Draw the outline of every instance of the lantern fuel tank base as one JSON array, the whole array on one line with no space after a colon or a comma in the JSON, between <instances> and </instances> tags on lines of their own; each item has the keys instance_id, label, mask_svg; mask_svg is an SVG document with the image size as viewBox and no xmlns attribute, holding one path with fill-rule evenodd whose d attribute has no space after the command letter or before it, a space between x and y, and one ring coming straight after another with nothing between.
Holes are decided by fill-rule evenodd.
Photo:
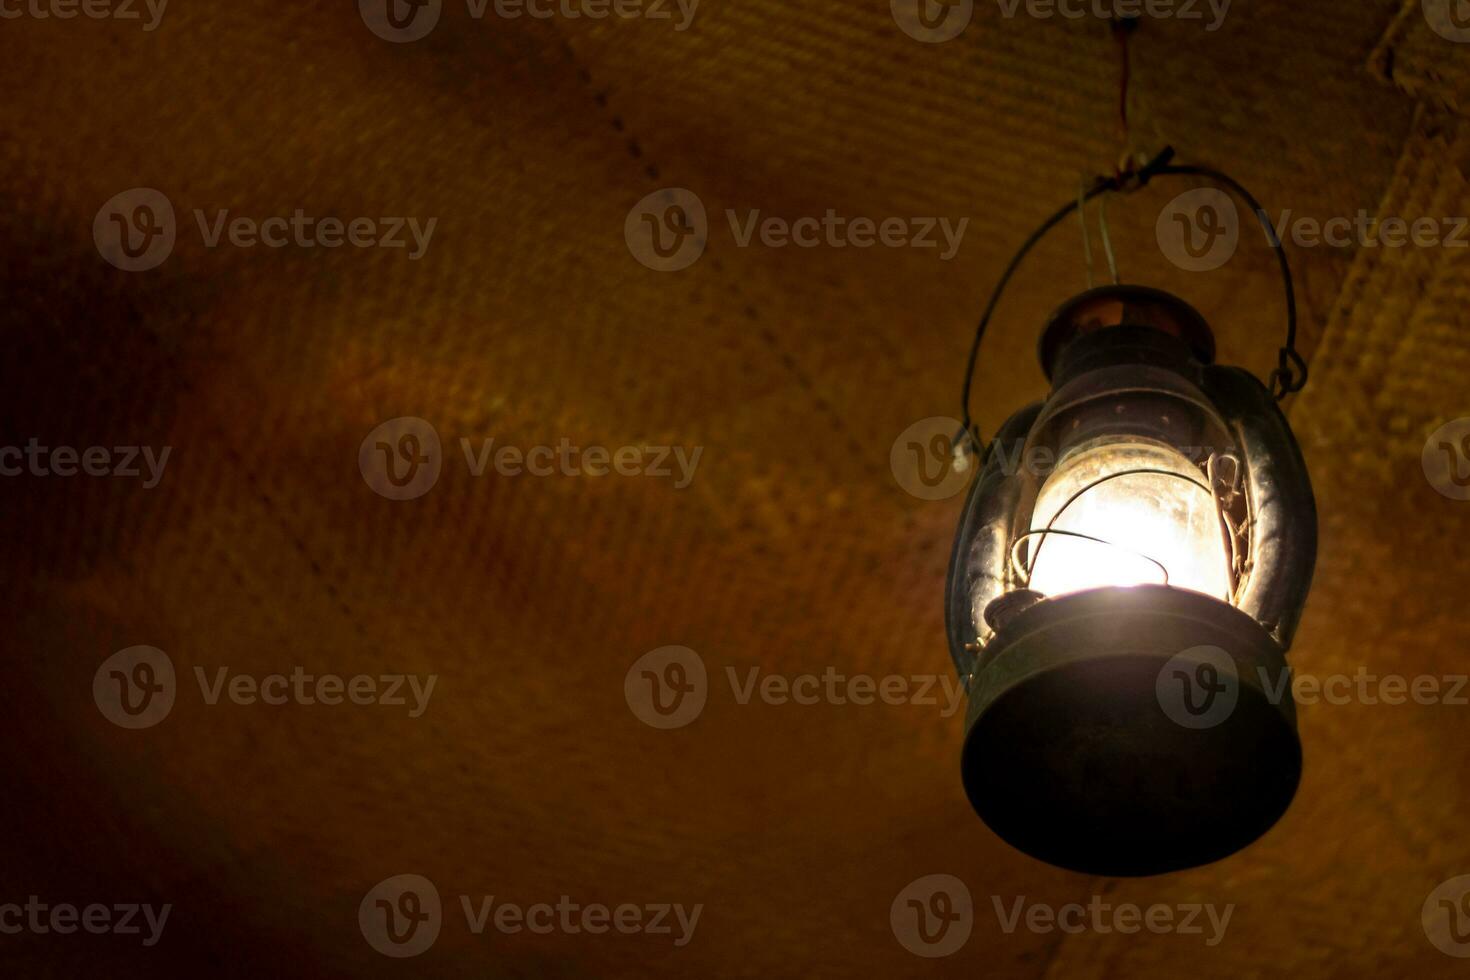
<instances>
[{"instance_id":1,"label":"lantern fuel tank base","mask_svg":"<svg viewBox=\"0 0 1470 980\"><path fill-rule=\"evenodd\" d=\"M1222 859L1258 839L1286 812L1300 779L1302 756L1284 653L1263 626L1236 608L1204 595L1168 586L1092 589L1037 602L1001 624L972 680L962 767L965 788L974 808L995 833L1021 851L1062 868L1106 876L1142 876L1180 870Z\"/></svg>"}]
</instances>

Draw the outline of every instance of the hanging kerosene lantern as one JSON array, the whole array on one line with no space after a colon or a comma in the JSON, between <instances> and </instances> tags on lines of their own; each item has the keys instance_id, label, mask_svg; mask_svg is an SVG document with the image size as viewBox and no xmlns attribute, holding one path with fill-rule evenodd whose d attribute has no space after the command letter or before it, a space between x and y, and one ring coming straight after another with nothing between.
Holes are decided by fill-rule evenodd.
<instances>
[{"instance_id":1,"label":"hanging kerosene lantern","mask_svg":"<svg viewBox=\"0 0 1470 980\"><path fill-rule=\"evenodd\" d=\"M1301 753L1285 659L1309 589L1316 550L1315 506L1305 464L1272 391L1243 369L1216 365L1214 336L1203 318L1184 301L1158 290L1116 284L1093 289L1063 304L1042 332L1039 358L1052 387L1046 400L1015 413L978 457L984 461L963 510L949 573L947 620L951 650L970 697L962 769L966 793L986 824L1014 847L1061 867L1107 875L1153 874L1202 864L1230 854L1264 834L1288 808L1300 777ZM1137 173L1099 180L1081 199L1140 186L1160 174L1202 174L1232 188L1263 214L1245 189L1220 173L1170 164L1167 151ZM1295 305L1285 253L1273 238L1287 285L1288 339L1272 382L1277 398L1301 388L1307 371L1295 348ZM1000 292L1032 244L1078 205L1069 205L1034 234L1005 273L978 332L969 370ZM965 436L981 448L969 419L967 374Z\"/></svg>"}]
</instances>

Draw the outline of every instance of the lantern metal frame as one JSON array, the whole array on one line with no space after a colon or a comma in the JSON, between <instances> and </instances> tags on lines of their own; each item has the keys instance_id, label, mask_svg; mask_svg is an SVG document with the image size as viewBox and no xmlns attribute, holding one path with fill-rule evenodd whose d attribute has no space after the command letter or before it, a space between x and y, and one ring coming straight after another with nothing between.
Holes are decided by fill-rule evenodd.
<instances>
[{"instance_id":1,"label":"lantern metal frame","mask_svg":"<svg viewBox=\"0 0 1470 980\"><path fill-rule=\"evenodd\" d=\"M951 654L969 695L962 772L967 796L990 828L1018 849L1062 867L1110 876L1156 874L1214 861L1244 847L1271 827L1288 808L1301 775L1301 752L1286 660L1310 587L1316 551L1316 509L1305 461L1277 402L1306 383L1306 364L1295 349L1295 300L1284 252L1273 239L1287 285L1288 335L1270 389L1244 369L1216 365L1214 335L1201 315L1178 297L1145 287L1114 285L1088 291L1062 305L1041 335L1040 360L1053 388L1048 397L1011 415L987 447L973 431L966 378L964 432L982 461L961 515L948 575L946 617ZM1229 563L1229 596L1223 599L1169 585L1167 567L1159 584L1107 586L1047 597L1030 590L1029 573L1050 535L1076 532L1030 525L1045 477L1012 464L1036 447L1053 449L1055 459L1110 432L1167 447L1196 449L1197 478L1166 470L1166 476L1189 479L1212 495ZM1208 725L1181 724L1165 710L1160 691L1172 668L1183 680L1217 678L1231 689L1231 712ZM1166 173L1200 173L1199 168L1173 167L1168 150L1137 175L1099 179L1097 194ZM1073 208L1065 208L1034 234L1006 271L977 332L975 351L1002 289L1030 247ZM1240 185L1214 174L1263 213ZM1049 430L1062 419L1068 432Z\"/></svg>"}]
</instances>

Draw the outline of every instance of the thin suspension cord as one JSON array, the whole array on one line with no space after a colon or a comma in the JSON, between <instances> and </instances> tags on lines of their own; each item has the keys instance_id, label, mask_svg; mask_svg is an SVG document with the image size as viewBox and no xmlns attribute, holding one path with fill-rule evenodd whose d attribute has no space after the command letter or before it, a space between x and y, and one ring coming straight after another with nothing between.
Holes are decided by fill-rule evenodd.
<instances>
[{"instance_id":1,"label":"thin suspension cord","mask_svg":"<svg viewBox=\"0 0 1470 980\"><path fill-rule=\"evenodd\" d=\"M1139 17L1116 17L1112 22L1112 33L1118 45L1120 66L1119 77L1119 118L1124 160L1131 159L1132 149L1131 127L1129 111L1129 102L1131 79L1131 51L1129 39L1134 30L1138 27ZM1119 169L1126 169L1126 163L1122 163Z\"/></svg>"},{"instance_id":2,"label":"thin suspension cord","mask_svg":"<svg viewBox=\"0 0 1470 980\"><path fill-rule=\"evenodd\" d=\"M1108 197L1104 194L1099 203L1099 215L1100 231L1104 250L1113 284L1118 285L1120 281L1117 266L1116 258L1112 246L1107 218L1107 207Z\"/></svg>"},{"instance_id":3,"label":"thin suspension cord","mask_svg":"<svg viewBox=\"0 0 1470 980\"><path fill-rule=\"evenodd\" d=\"M1074 201L1070 201L1050 216L1030 235L1007 265L993 291L977 327L968 356L965 377L962 390L962 435L966 435L983 456L986 443L974 429L970 406L974 373L982 340L1001 297L1010 281L1024 260L1044 236L1086 202L1105 192L1122 189L1127 181L1137 180L1141 186L1172 161L1174 154L1172 147L1166 147L1155 159L1146 164L1132 177L1118 176L1100 177Z\"/></svg>"},{"instance_id":4,"label":"thin suspension cord","mask_svg":"<svg viewBox=\"0 0 1470 980\"><path fill-rule=\"evenodd\" d=\"M1222 172L1200 166L1172 164L1174 149L1166 146L1156 157L1133 172L1122 172L1110 177L1099 177L1074 200L1068 202L1049 217L1029 236L1007 265L993 291L977 326L967 359L962 394L962 432L956 435L956 444L967 438L983 459L989 449L975 428L970 406L975 369L982 340L1001 297L1020 265L1045 235L1074 211L1083 209L1087 202L1102 194L1118 191L1132 192L1142 188L1158 175L1198 176L1214 181L1236 193L1247 203L1266 231L1269 243L1276 253L1285 288L1287 327L1285 342L1279 351L1278 366L1267 379L1278 401L1301 390L1307 382L1308 366L1296 348L1298 317L1294 282L1284 247L1257 199L1238 182Z\"/></svg>"}]
</instances>

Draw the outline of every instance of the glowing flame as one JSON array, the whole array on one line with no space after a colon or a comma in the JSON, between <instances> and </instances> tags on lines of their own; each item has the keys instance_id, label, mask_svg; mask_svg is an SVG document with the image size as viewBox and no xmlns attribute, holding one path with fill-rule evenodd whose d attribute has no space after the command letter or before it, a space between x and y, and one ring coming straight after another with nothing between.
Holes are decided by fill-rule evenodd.
<instances>
[{"instance_id":1,"label":"glowing flame","mask_svg":"<svg viewBox=\"0 0 1470 980\"><path fill-rule=\"evenodd\" d=\"M1228 601L1230 594L1230 566L1216 502L1200 469L1175 450L1155 443L1099 440L1067 455L1041 488L1032 520L1030 589L1052 596L1091 588L1158 583L1200 592ZM1038 534L1048 529L1070 533Z\"/></svg>"}]
</instances>

